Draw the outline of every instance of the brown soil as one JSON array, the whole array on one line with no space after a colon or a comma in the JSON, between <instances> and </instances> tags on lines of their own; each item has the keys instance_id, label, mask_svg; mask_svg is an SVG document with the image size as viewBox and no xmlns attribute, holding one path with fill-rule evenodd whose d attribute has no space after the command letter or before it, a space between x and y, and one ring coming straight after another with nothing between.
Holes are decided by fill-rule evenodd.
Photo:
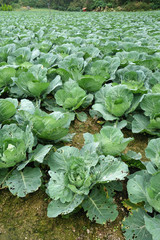
<instances>
[{"instance_id":1,"label":"brown soil","mask_svg":"<svg viewBox=\"0 0 160 240\"><path fill-rule=\"evenodd\" d=\"M120 240L124 239L121 232L120 227L120 223L124 216L123 212L120 208L120 214L116 220L116 221L112 223L108 223L104 226L93 223L86 217L84 212L81 211L75 214L66 219L61 217L58 217L54 219L47 218L47 211L48 199L46 194L41 190L29 195L25 198L19 199L10 194L7 190L1 191L0 204L0 240L66 240L99 240L101 239Z\"/></svg>"}]
</instances>

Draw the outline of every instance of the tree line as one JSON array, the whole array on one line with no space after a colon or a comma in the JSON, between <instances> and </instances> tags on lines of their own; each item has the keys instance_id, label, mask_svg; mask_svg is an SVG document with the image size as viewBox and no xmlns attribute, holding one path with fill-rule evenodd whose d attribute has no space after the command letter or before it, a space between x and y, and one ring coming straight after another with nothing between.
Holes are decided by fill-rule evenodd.
<instances>
[{"instance_id":1,"label":"tree line","mask_svg":"<svg viewBox=\"0 0 160 240\"><path fill-rule=\"evenodd\" d=\"M123 7L128 6L129 9L134 7L134 6L138 8L139 7L145 10L149 10L146 8L156 9L160 8L160 0L137 0L133 1L129 0L0 0L0 4L12 5L13 7L28 6L36 8L51 8L59 10L69 10L78 11L83 10L81 9L85 7L88 9L86 10L91 10L95 9L99 7L101 8L105 8L105 7L109 9L111 8L115 8L121 6Z\"/></svg>"}]
</instances>

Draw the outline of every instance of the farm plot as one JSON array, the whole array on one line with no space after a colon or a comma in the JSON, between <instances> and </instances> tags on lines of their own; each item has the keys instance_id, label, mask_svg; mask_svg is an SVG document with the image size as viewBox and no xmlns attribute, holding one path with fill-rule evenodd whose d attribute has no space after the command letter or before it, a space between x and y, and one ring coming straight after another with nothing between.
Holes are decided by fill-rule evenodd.
<instances>
[{"instance_id":1,"label":"farm plot","mask_svg":"<svg viewBox=\"0 0 160 240\"><path fill-rule=\"evenodd\" d=\"M32 193L41 188L47 193L49 205L46 211L48 218L55 218L60 215L68 217L72 213L79 214L78 210L82 209L90 220L99 224L104 224L108 222L121 221L124 215L128 215L121 225L125 239L157 240L160 222L160 78L160 12L126 13L74 13L45 11L35 12L22 12L0 13L0 124L0 181L1 189L8 188L11 193L19 198L32 197ZM137 152L136 142L141 138L143 143L141 153ZM121 214L122 204L129 213ZM105 239L106 235L102 234L101 238ZM119 238L123 239L121 232ZM120 195L122 202L118 200ZM79 239L75 235L73 239ZM2 227L1 231L5 238Z\"/></svg>"}]
</instances>

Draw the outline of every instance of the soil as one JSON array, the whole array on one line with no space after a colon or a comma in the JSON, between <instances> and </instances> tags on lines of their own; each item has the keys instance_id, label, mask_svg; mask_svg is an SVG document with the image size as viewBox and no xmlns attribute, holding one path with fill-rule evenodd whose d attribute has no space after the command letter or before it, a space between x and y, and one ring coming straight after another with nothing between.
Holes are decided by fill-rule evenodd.
<instances>
[{"instance_id":1,"label":"soil","mask_svg":"<svg viewBox=\"0 0 160 240\"><path fill-rule=\"evenodd\" d=\"M0 240L71 240L125 240L121 231L121 223L123 219L127 214L120 201L126 197L126 193L118 193L115 199L118 205L119 216L117 218L114 222L108 222L104 225L100 225L90 221L82 210L69 216L69 218L59 217L53 219L47 218L47 206L50 201L43 188L34 193L27 195L27 197L21 199L14 196L7 190L0 190ZM72 142L70 145L74 146L80 149L84 144L83 133L88 132L93 134L100 131L101 127L94 119L88 117L88 120L84 123L75 120L71 127L70 132L76 132ZM124 130L125 137L134 137L135 139L129 146L127 150L131 149L142 154L144 160L146 160L144 150L147 145L148 141L147 135L133 135L129 130Z\"/></svg>"},{"instance_id":2,"label":"soil","mask_svg":"<svg viewBox=\"0 0 160 240\"><path fill-rule=\"evenodd\" d=\"M115 240L120 240L124 239L121 232L120 227L120 223L124 216L124 212L119 208L120 213L116 221L112 223L108 223L104 226L93 223L86 217L83 211L76 213L67 218L58 217L54 219L47 218L47 206L49 202L46 194L41 190L29 195L25 198L19 199L10 194L7 190L1 191L0 204L0 240L54 240L98 240L102 239Z\"/></svg>"}]
</instances>

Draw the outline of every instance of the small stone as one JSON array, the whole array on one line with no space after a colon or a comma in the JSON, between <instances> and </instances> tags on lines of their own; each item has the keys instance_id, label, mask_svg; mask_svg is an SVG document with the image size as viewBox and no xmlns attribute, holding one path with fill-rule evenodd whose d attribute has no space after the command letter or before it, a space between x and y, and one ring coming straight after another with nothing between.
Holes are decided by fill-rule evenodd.
<instances>
[{"instance_id":1,"label":"small stone","mask_svg":"<svg viewBox=\"0 0 160 240\"><path fill-rule=\"evenodd\" d=\"M89 228L88 230L87 228L87 234L91 233L90 232Z\"/></svg>"}]
</instances>

